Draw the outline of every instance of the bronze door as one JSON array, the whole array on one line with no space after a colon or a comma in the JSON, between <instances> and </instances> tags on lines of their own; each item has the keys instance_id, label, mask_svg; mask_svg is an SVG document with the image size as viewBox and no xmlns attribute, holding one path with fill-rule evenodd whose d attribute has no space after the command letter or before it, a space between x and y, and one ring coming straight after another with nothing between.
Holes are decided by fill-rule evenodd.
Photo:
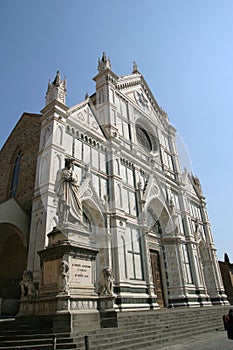
<instances>
[{"instance_id":1,"label":"bronze door","mask_svg":"<svg viewBox=\"0 0 233 350\"><path fill-rule=\"evenodd\" d=\"M150 256L152 272L154 287L155 294L157 295L157 303L158 303L160 307L164 307L164 299L162 282L161 275L161 271L160 256L158 251L152 251L151 249L150 254Z\"/></svg>"}]
</instances>

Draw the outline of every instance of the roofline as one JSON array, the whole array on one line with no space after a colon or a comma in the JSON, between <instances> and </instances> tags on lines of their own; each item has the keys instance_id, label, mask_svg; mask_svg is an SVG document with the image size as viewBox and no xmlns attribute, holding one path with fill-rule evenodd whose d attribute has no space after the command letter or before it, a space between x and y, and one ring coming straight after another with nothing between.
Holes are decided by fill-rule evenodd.
<instances>
[{"instance_id":1,"label":"roofline","mask_svg":"<svg viewBox=\"0 0 233 350\"><path fill-rule=\"evenodd\" d=\"M16 124L13 129L8 136L1 149L0 152L2 151L10 137L19 124L22 120L23 118L28 117L42 117L42 114L35 113L23 112L23 113L20 118Z\"/></svg>"}]
</instances>

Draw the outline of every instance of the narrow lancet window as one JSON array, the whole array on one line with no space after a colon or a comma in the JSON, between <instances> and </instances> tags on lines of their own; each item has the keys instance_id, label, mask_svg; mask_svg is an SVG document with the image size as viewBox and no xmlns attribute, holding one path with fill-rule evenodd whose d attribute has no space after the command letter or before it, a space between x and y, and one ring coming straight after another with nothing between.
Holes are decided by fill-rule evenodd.
<instances>
[{"instance_id":1,"label":"narrow lancet window","mask_svg":"<svg viewBox=\"0 0 233 350\"><path fill-rule=\"evenodd\" d=\"M16 195L17 188L18 184L19 175L20 171L20 165L22 154L22 153L20 150L15 160L14 165L12 179L11 185L10 194L11 197L15 197Z\"/></svg>"}]
</instances>

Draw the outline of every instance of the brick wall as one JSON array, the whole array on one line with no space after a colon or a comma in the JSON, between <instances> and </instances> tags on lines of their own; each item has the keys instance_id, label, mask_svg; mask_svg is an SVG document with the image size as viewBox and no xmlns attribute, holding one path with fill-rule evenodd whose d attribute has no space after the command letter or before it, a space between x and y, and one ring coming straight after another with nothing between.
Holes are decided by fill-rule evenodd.
<instances>
[{"instance_id":1,"label":"brick wall","mask_svg":"<svg viewBox=\"0 0 233 350\"><path fill-rule=\"evenodd\" d=\"M28 213L30 213L34 190L36 169L37 156L39 147L40 131L41 122L40 119L41 115L37 114L24 113L7 140L0 153L0 203L10 198L10 191L15 160L20 150L22 153L20 164L20 169L17 188L15 197L23 209Z\"/></svg>"},{"instance_id":2,"label":"brick wall","mask_svg":"<svg viewBox=\"0 0 233 350\"><path fill-rule=\"evenodd\" d=\"M227 262L223 262L219 261L219 264L222 277L225 291L229 301L230 301L231 304L233 304L233 264Z\"/></svg>"}]
</instances>

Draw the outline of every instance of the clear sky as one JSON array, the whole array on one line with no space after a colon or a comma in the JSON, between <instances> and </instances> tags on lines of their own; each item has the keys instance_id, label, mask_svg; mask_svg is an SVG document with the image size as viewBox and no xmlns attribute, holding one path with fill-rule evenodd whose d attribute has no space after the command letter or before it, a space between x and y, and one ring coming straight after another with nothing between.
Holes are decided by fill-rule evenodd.
<instances>
[{"instance_id":1,"label":"clear sky","mask_svg":"<svg viewBox=\"0 0 233 350\"><path fill-rule=\"evenodd\" d=\"M231 219L233 219L233 163L232 159L233 141L233 0L133 0L98 0L83 1L79 0L0 0L0 85L1 109L0 148L23 112L39 113L44 106L48 80L54 78L57 70L67 77L67 105L71 106L83 100L86 92L93 94L95 86L92 78L97 74L97 62L104 50L110 58L112 69L118 76L132 73L132 62L136 61L139 70L144 76L157 101L167 112L171 122L176 128L188 151L186 159L192 158L192 172L199 177L205 194L213 235L217 250L218 257L221 261L225 251L233 262L233 233Z\"/></svg>"}]
</instances>

